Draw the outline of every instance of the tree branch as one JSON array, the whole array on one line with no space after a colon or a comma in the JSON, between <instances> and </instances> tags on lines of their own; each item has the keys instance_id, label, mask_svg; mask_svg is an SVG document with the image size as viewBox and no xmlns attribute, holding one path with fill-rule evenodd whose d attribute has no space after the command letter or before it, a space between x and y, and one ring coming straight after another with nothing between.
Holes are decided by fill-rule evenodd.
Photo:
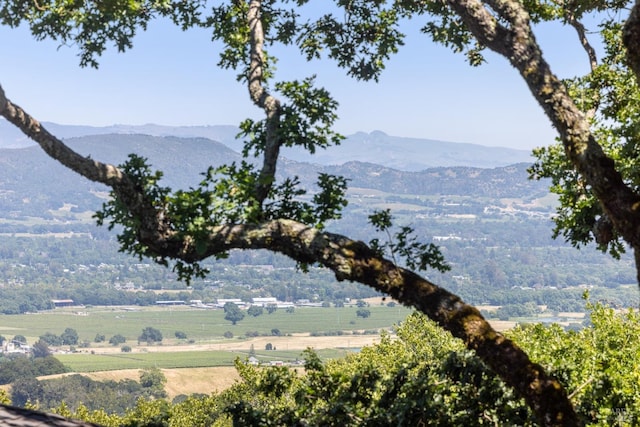
<instances>
[{"instance_id":1,"label":"tree branch","mask_svg":"<svg viewBox=\"0 0 640 427\"><path fill-rule=\"evenodd\" d=\"M78 154L49 132L34 118L27 113L20 107L14 104L7 98L3 89L0 84L0 115L16 126L26 135L32 139L52 158L71 170L92 181L104 184L112 188L116 196L128 209L131 214L140 220L139 238L155 241L156 246L165 247L172 233L169 224L162 207L153 206L146 198L141 188L131 181L128 176L115 166L97 161Z\"/></svg>"},{"instance_id":2,"label":"tree branch","mask_svg":"<svg viewBox=\"0 0 640 427\"><path fill-rule=\"evenodd\" d=\"M92 181L99 182L111 187L120 187L128 185L127 178L117 167L87 158L75 152L50 133L36 120L28 114L20 107L14 104L7 98L3 89L0 84L0 115L16 126L26 135L38 143L47 154L65 166Z\"/></svg>"},{"instance_id":3,"label":"tree branch","mask_svg":"<svg viewBox=\"0 0 640 427\"><path fill-rule=\"evenodd\" d=\"M504 56L520 73L535 98L559 133L568 158L590 187L621 236L633 247L640 247L640 197L624 183L621 175L615 168L614 161L606 155L591 132L588 119L576 106L560 80L552 73L549 65L544 58L529 25L528 14L522 5L514 0L501 0L491 1L491 7L499 13L510 25L507 36L496 39L490 25L485 24L488 18L494 19L479 0L448 0L449 5L465 22L476 38L487 47Z\"/></svg>"},{"instance_id":4,"label":"tree branch","mask_svg":"<svg viewBox=\"0 0 640 427\"><path fill-rule=\"evenodd\" d=\"M253 102L265 111L266 117L266 136L263 165L256 188L256 198L260 206L266 198L271 187L272 181L275 176L277 161L281 144L280 137L278 132L281 112L280 102L264 88L264 69L265 65L264 50L264 32L261 20L261 0L252 0L249 5L247 16L250 32L250 63L248 84L250 96Z\"/></svg>"},{"instance_id":5,"label":"tree branch","mask_svg":"<svg viewBox=\"0 0 640 427\"><path fill-rule=\"evenodd\" d=\"M590 43L586 35L586 29L584 25L578 20L575 17L572 12L568 12L564 14L567 21L576 31L578 35L579 40L582 46L586 53L589 60L590 70L593 71L597 68L598 64L596 51Z\"/></svg>"},{"instance_id":6,"label":"tree branch","mask_svg":"<svg viewBox=\"0 0 640 427\"><path fill-rule=\"evenodd\" d=\"M591 72L595 71L598 66L597 54L586 35L586 28L575 16L571 9L564 8L565 13L564 14L566 20L576 31L580 42L587 55L589 62ZM599 93L598 94L598 98L594 103L592 108L585 112L587 119L592 120L596 114L600 100Z\"/></svg>"},{"instance_id":7,"label":"tree branch","mask_svg":"<svg viewBox=\"0 0 640 427\"><path fill-rule=\"evenodd\" d=\"M629 66L636 76L636 78L640 83L640 0L636 0L636 1L624 26L623 33L623 42L627 50L627 61Z\"/></svg>"}]
</instances>

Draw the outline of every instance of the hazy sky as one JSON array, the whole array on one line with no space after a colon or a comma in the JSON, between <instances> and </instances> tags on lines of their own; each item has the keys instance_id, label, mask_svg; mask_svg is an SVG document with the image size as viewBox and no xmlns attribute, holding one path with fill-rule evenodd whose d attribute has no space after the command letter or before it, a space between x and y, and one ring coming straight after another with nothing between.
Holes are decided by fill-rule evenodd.
<instances>
[{"instance_id":1,"label":"hazy sky","mask_svg":"<svg viewBox=\"0 0 640 427\"><path fill-rule=\"evenodd\" d=\"M216 67L218 51L206 31L194 30L183 32L166 22L157 22L136 37L134 49L120 55L113 49L102 57L100 69L80 68L76 49L48 41L36 42L26 29L0 28L0 81L8 97L41 121L100 126L115 124L212 125L227 124L237 125L245 117L259 117L260 112L249 102L247 89L236 81L233 71L221 71ZM362 83L346 77L344 72L328 61L306 64L295 50L284 51L278 66L282 78L303 78L314 73L340 103L338 131L347 134L380 130L392 135L528 149L553 142L555 132L520 78L504 59L489 54L489 63L478 68L468 66L463 57L433 43L425 36L418 34L417 23L406 29L410 35L407 44L389 64L379 83ZM584 71L587 65L586 55L580 50L575 34L559 27L548 25L541 29L539 39L555 72L563 78Z\"/></svg>"}]
</instances>

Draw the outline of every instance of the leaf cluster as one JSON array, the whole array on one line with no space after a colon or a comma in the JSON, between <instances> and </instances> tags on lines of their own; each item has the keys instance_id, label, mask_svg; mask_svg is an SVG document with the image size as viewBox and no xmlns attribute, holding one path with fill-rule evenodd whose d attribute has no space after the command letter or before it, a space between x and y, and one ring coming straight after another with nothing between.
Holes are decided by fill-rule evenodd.
<instances>
[{"instance_id":1,"label":"leaf cluster","mask_svg":"<svg viewBox=\"0 0 640 427\"><path fill-rule=\"evenodd\" d=\"M111 43L120 53L131 48L136 34L139 30L146 30L150 20L158 16L171 18L175 23L185 29L197 24L206 2L202 0L191 1L145 0L70 1L65 0L36 0L32 1L6 1L0 3L0 22L4 25L16 27L23 23L27 24L36 39L41 40L48 38L57 41L62 45L74 45L80 50L80 66L98 67L98 59Z\"/></svg>"},{"instance_id":2,"label":"leaf cluster","mask_svg":"<svg viewBox=\"0 0 640 427\"><path fill-rule=\"evenodd\" d=\"M289 101L281 107L277 138L280 145L286 147L299 146L303 147L312 154L319 148L327 148L333 145L337 145L345 138L333 131L332 127L337 117L336 111L338 104L325 88L315 88L315 76L298 81L279 82L275 84L276 91ZM267 120L257 120L247 119L240 124L239 138L245 138L243 153L244 157L263 155L267 142Z\"/></svg>"},{"instance_id":3,"label":"leaf cluster","mask_svg":"<svg viewBox=\"0 0 640 427\"><path fill-rule=\"evenodd\" d=\"M371 248L375 250L382 256L386 253L389 253L397 264L396 257L399 257L409 269L423 271L430 267L442 272L450 270L438 246L431 243L426 243L420 242L414 234L413 228L409 226L403 226L396 232L392 236L391 229L393 226L393 218L389 209L377 211L369 216L369 221L374 227L376 231L386 233L388 241L384 242L377 238L372 239L369 244Z\"/></svg>"}]
</instances>

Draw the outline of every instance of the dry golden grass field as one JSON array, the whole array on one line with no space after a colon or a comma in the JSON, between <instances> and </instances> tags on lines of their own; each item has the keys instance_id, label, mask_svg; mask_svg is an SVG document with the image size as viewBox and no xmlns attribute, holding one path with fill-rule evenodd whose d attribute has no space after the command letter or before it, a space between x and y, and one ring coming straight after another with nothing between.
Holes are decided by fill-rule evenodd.
<instances>
[{"instance_id":1,"label":"dry golden grass field","mask_svg":"<svg viewBox=\"0 0 640 427\"><path fill-rule=\"evenodd\" d=\"M160 369L168 380L165 387L169 400L178 395L196 393L209 394L221 391L233 385L239 378L239 377L234 367L210 367L207 368ZM128 369L117 371L108 371L89 373L84 375L95 380L111 380L118 381L124 379L129 379L138 380L140 375L140 370L136 369Z\"/></svg>"}]
</instances>

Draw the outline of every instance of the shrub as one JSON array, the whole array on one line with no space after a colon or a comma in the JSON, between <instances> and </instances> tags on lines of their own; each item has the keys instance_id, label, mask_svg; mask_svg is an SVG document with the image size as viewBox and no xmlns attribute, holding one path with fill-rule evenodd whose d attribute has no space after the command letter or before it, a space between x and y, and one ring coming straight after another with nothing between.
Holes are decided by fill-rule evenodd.
<instances>
[{"instance_id":1,"label":"shrub","mask_svg":"<svg viewBox=\"0 0 640 427\"><path fill-rule=\"evenodd\" d=\"M115 346L126 342L126 338L122 335L120 334L116 334L109 339L109 343Z\"/></svg>"},{"instance_id":2,"label":"shrub","mask_svg":"<svg viewBox=\"0 0 640 427\"><path fill-rule=\"evenodd\" d=\"M145 342L149 343L162 342L163 338L162 332L157 329L149 326L144 328L141 335L138 338L138 342Z\"/></svg>"},{"instance_id":3,"label":"shrub","mask_svg":"<svg viewBox=\"0 0 640 427\"><path fill-rule=\"evenodd\" d=\"M254 317L257 317L263 314L263 307L259 306L252 306L247 310L247 314Z\"/></svg>"},{"instance_id":4,"label":"shrub","mask_svg":"<svg viewBox=\"0 0 640 427\"><path fill-rule=\"evenodd\" d=\"M356 315L359 317L366 318L370 317L371 313L371 312L369 309L361 308L357 310Z\"/></svg>"}]
</instances>

